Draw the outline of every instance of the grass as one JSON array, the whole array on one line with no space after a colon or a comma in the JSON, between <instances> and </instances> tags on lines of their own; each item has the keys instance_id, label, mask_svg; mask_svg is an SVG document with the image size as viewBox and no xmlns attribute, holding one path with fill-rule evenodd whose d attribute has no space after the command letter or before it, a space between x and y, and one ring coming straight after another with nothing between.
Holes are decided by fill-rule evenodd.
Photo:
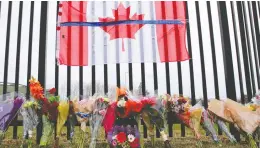
<instances>
[{"instance_id":1,"label":"grass","mask_svg":"<svg viewBox=\"0 0 260 148\"><path fill-rule=\"evenodd\" d=\"M174 138L170 138L171 143L172 147L177 148L196 148L196 145L197 141L193 135L192 131L190 129L186 128L186 133L185 137L181 137L180 125L179 124L175 124L173 128L174 128ZM20 148L20 147L22 143L22 133L23 129L21 125L18 128L18 139L12 139L13 128L11 126L6 133L6 135L5 139L0 147L1 148ZM75 134L74 138L72 142L66 140L66 128L63 128L62 134L60 140L60 147L63 148L76 148L76 146L78 142L78 136L80 131L80 127L76 127L75 130ZM222 147L225 148L249 148L248 143L245 142L243 137L241 142L237 144L234 144L230 143L228 139L224 136L219 136L222 142ZM98 148L108 148L108 145L105 139L104 133L103 129L101 129L98 136L97 147ZM211 138L212 137L202 136L201 140L203 144L203 147L211 148L220 147L214 143ZM155 143L155 147L157 148L161 148L163 147L163 143L160 138L157 138ZM144 140L144 147L147 148L151 148L151 143L149 139L150 138L148 138ZM88 137L86 137L85 147L89 147L87 146L90 141L90 133L88 133ZM34 131L33 144L33 148L37 148L35 137L35 132ZM53 148L54 140L52 140L48 148ZM205 131L201 131L201 135L205 135ZM53 137L49 138L54 139L54 135ZM144 131L140 131L141 133Z\"/></svg>"}]
</instances>

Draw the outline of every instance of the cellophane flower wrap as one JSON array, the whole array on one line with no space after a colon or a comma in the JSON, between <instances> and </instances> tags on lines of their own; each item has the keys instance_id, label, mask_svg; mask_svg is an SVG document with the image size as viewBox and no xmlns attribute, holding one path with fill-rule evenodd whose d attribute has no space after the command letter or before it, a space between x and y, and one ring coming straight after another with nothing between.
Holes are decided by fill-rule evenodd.
<instances>
[{"instance_id":1,"label":"cellophane flower wrap","mask_svg":"<svg viewBox=\"0 0 260 148\"><path fill-rule=\"evenodd\" d=\"M31 148L32 146L32 139L31 139L33 135L33 130L38 124L38 116L36 111L37 105L37 103L31 99L32 100L27 100L23 105L21 110L21 114L23 118L23 139L27 141L28 145L28 148ZM27 137L28 134L28 140L26 140Z\"/></svg>"},{"instance_id":2,"label":"cellophane flower wrap","mask_svg":"<svg viewBox=\"0 0 260 148\"><path fill-rule=\"evenodd\" d=\"M74 99L73 102L73 109L75 113L76 117L78 121L81 125L81 131L80 138L78 144L78 148L83 148L84 146L85 141L87 132L86 129L86 125L89 121L90 118L93 111L93 107L95 102L95 99L91 99L93 98L91 97L87 99L77 100L79 99Z\"/></svg>"},{"instance_id":3,"label":"cellophane flower wrap","mask_svg":"<svg viewBox=\"0 0 260 148\"><path fill-rule=\"evenodd\" d=\"M30 84L29 84L31 96L34 98L37 103L38 109L37 107L38 113L38 115L41 116L42 114L43 129L43 133L40 142L40 146L45 146L48 144L50 137L51 137L54 130L58 115L59 97L54 95L56 90L53 88L48 92L49 94L48 98L44 95L43 91L43 87L41 86L40 82L33 77L29 80Z\"/></svg>"},{"instance_id":4,"label":"cellophane flower wrap","mask_svg":"<svg viewBox=\"0 0 260 148\"><path fill-rule=\"evenodd\" d=\"M164 100L165 99L154 97L141 97L140 100L143 104L146 104L143 109L141 114L142 116L142 118L147 127L151 134L153 132L155 128L156 127L160 132L162 140L164 141L168 140L168 137L166 131L166 126L165 126L167 122L166 121L166 111L163 103L165 103ZM154 145L154 139L152 136L152 144ZM155 135L151 135L153 136Z\"/></svg>"},{"instance_id":5,"label":"cellophane flower wrap","mask_svg":"<svg viewBox=\"0 0 260 148\"><path fill-rule=\"evenodd\" d=\"M93 111L90 117L90 121L91 137L91 141L89 147L91 148L95 148L96 146L96 142L97 136L99 132L99 130L101 126L105 115L110 101L109 100L108 98L95 95L96 96L91 99L95 99L93 106Z\"/></svg>"},{"instance_id":6,"label":"cellophane flower wrap","mask_svg":"<svg viewBox=\"0 0 260 148\"><path fill-rule=\"evenodd\" d=\"M59 138L61 134L62 127L63 127L68 117L69 113L69 101L65 100L63 100L59 102L58 111L58 115L56 127L56 136L55 147L58 147L59 145Z\"/></svg>"},{"instance_id":7,"label":"cellophane flower wrap","mask_svg":"<svg viewBox=\"0 0 260 148\"><path fill-rule=\"evenodd\" d=\"M8 93L0 96L0 145L4 137L4 135L8 128L10 124L17 114L22 106L22 103L23 105L25 99L24 98L21 94L13 93Z\"/></svg>"},{"instance_id":8,"label":"cellophane flower wrap","mask_svg":"<svg viewBox=\"0 0 260 148\"><path fill-rule=\"evenodd\" d=\"M108 132L107 139L111 147L118 148L140 148L140 134L137 126L131 126L129 125L125 126L121 126L115 125L112 129L112 130Z\"/></svg>"}]
</instances>

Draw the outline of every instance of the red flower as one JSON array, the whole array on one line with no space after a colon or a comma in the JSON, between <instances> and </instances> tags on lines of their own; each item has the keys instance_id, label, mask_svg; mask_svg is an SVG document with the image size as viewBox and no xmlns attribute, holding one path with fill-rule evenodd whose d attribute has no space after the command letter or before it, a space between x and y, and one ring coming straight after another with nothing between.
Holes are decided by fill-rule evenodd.
<instances>
[{"instance_id":1,"label":"red flower","mask_svg":"<svg viewBox=\"0 0 260 148\"><path fill-rule=\"evenodd\" d=\"M57 89L53 88L49 90L50 95L51 94L55 94L56 90Z\"/></svg>"},{"instance_id":2,"label":"red flower","mask_svg":"<svg viewBox=\"0 0 260 148\"><path fill-rule=\"evenodd\" d=\"M127 139L126 134L123 132L121 132L117 134L117 141L120 143L124 143Z\"/></svg>"},{"instance_id":3,"label":"red flower","mask_svg":"<svg viewBox=\"0 0 260 148\"><path fill-rule=\"evenodd\" d=\"M138 148L139 146L139 139L137 138L136 137L134 141L130 143L130 147L133 148Z\"/></svg>"}]
</instances>

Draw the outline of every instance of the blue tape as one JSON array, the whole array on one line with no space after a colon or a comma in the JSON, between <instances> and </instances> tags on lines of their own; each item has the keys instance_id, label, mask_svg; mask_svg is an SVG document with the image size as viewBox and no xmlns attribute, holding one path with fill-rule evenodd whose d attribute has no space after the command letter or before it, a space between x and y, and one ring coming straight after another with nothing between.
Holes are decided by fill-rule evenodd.
<instances>
[{"instance_id":1,"label":"blue tape","mask_svg":"<svg viewBox=\"0 0 260 148\"><path fill-rule=\"evenodd\" d=\"M156 25L163 24L170 24L183 25L184 23L182 21L178 20L123 20L121 21L105 22L66 22L60 23L60 26L88 26L95 27L110 26L126 24L158 24Z\"/></svg>"},{"instance_id":2,"label":"blue tape","mask_svg":"<svg viewBox=\"0 0 260 148\"><path fill-rule=\"evenodd\" d=\"M92 115L88 113L76 112L77 113L75 114L81 118L87 118L91 116Z\"/></svg>"}]
</instances>

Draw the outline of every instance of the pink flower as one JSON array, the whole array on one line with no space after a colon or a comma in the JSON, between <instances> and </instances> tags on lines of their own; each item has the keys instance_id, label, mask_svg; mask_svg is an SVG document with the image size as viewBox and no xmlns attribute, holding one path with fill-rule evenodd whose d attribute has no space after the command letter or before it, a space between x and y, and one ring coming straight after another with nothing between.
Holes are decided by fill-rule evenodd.
<instances>
[{"instance_id":1,"label":"pink flower","mask_svg":"<svg viewBox=\"0 0 260 148\"><path fill-rule=\"evenodd\" d=\"M106 112L106 111L107 110L103 109L99 111L99 114L103 116L105 116Z\"/></svg>"},{"instance_id":2,"label":"pink flower","mask_svg":"<svg viewBox=\"0 0 260 148\"><path fill-rule=\"evenodd\" d=\"M116 140L113 140L112 143L113 146L117 146L117 144Z\"/></svg>"}]
</instances>

